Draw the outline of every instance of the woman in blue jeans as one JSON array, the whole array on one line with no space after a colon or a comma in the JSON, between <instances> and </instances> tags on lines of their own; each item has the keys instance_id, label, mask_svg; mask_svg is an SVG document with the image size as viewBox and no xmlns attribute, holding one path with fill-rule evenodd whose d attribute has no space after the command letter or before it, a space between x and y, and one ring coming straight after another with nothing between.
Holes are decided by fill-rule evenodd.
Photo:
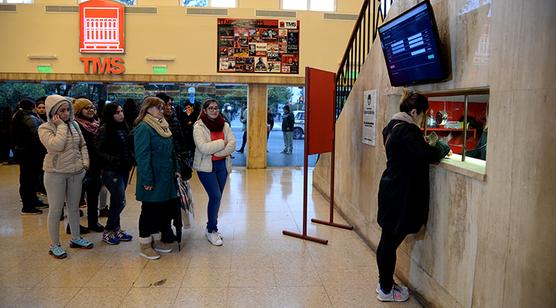
<instances>
[{"instance_id":1,"label":"woman in blue jeans","mask_svg":"<svg viewBox=\"0 0 556 308\"><path fill-rule=\"evenodd\" d=\"M119 244L122 241L131 241L133 237L120 228L120 215L126 204L125 197L125 192L130 171L133 164L133 149L132 142L130 138L129 129L124 119L123 109L117 104L110 104L105 107L101 126L97 142L97 153L101 161L102 175L102 181L110 193L110 204L108 218L103 235L103 241L108 244L113 245Z\"/></svg>"},{"instance_id":2,"label":"woman in blue jeans","mask_svg":"<svg viewBox=\"0 0 556 308\"><path fill-rule=\"evenodd\" d=\"M209 242L216 246L221 246L223 243L221 234L218 232L217 223L218 213L222 196L228 175L231 171L232 164L230 155L235 151L236 141L230 127L219 112L220 108L216 100L210 99L205 101L199 118L194 125L193 133L196 149L193 167L197 172L199 178L209 197L207 212L208 219L206 232L206 236Z\"/></svg>"}]
</instances>

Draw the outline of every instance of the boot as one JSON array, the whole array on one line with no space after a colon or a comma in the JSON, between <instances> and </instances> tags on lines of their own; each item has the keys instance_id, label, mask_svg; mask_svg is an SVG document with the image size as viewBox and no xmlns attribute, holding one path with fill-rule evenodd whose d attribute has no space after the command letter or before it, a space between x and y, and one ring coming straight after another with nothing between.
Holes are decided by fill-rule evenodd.
<instances>
[{"instance_id":1,"label":"boot","mask_svg":"<svg viewBox=\"0 0 556 308\"><path fill-rule=\"evenodd\" d=\"M148 236L150 237L142 238L144 237L139 237L140 247L140 255L147 259L151 260L155 260L160 258L160 256L152 247L152 237Z\"/></svg>"},{"instance_id":2,"label":"boot","mask_svg":"<svg viewBox=\"0 0 556 308\"><path fill-rule=\"evenodd\" d=\"M168 253L172 252L172 249L170 244L165 243L161 241L161 233L157 233L152 235L154 240L153 244L152 248L153 247L155 251L163 253Z\"/></svg>"}]
</instances>

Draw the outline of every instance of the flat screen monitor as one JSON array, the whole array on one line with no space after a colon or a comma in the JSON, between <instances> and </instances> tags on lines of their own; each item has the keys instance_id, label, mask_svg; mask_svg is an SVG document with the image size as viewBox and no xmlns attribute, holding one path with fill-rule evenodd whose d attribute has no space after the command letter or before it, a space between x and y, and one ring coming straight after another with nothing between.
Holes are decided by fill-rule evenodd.
<instances>
[{"instance_id":1,"label":"flat screen monitor","mask_svg":"<svg viewBox=\"0 0 556 308\"><path fill-rule=\"evenodd\" d=\"M392 86L403 86L427 83L444 80L448 77L448 71L444 65L440 50L440 41L432 7L428 0L415 6L388 22L379 27L378 31L380 36L382 49L384 54L390 80Z\"/></svg>"}]
</instances>

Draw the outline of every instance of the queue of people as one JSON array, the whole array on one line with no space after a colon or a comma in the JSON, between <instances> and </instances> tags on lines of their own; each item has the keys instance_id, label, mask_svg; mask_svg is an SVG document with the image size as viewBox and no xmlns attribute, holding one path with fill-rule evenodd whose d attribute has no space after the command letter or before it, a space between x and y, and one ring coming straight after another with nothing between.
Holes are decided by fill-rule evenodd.
<instances>
[{"instance_id":1,"label":"queue of people","mask_svg":"<svg viewBox=\"0 0 556 308\"><path fill-rule=\"evenodd\" d=\"M24 99L18 103L18 110L10 120L15 157L20 167L20 194L22 201L22 215L41 215L43 209L48 208L48 230L50 238L49 254L61 260L69 255L60 240L59 226L66 216L68 220L67 231L71 236L69 248L91 249L96 245L81 235L90 232L102 232L102 241L110 246L133 240L133 236L124 230L119 218L126 205L125 193L132 169L136 167L137 174L136 199L141 202L141 213L138 220L140 255L151 260L160 258L160 253L170 253L173 249L171 244L176 240L171 225L180 202L177 195L177 181L179 177L189 181L195 168L209 197L207 209L208 219L206 233L207 239L212 245L222 246L222 235L218 232L217 220L221 197L231 168L230 154L234 151L236 142L230 127L219 112L220 106L216 100L207 100L202 109L197 111L191 103L183 111L175 110L172 99L163 92L154 97L146 97L138 107L133 100L127 100L123 108L117 104L105 104L102 114L97 113L97 105L87 98L81 97L76 99L53 94L35 101ZM86 201L88 227L80 226L80 203L82 199ZM109 208L99 209L106 203L104 190L109 192ZM104 226L99 221L99 212L108 218ZM41 202L41 194L49 204Z\"/></svg>"}]
</instances>

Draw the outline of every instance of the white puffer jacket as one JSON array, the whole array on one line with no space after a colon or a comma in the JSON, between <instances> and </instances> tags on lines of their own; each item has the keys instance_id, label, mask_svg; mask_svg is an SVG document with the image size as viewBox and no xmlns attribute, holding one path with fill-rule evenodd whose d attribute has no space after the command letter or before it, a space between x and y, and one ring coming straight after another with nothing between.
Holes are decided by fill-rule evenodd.
<instances>
[{"instance_id":1,"label":"white puffer jacket","mask_svg":"<svg viewBox=\"0 0 556 308\"><path fill-rule=\"evenodd\" d=\"M45 105L48 118L48 122L41 125L38 130L40 140L47 150L42 169L46 172L67 173L78 173L89 166L89 157L85 141L77 123L73 121L73 111L72 104L69 99L58 95L51 95L46 100ZM63 123L57 126L52 122L50 112L53 107L62 103L68 103L70 110L70 118L68 123Z\"/></svg>"},{"instance_id":2,"label":"white puffer jacket","mask_svg":"<svg viewBox=\"0 0 556 308\"><path fill-rule=\"evenodd\" d=\"M227 142L227 144L221 139L212 141L210 131L200 119L195 122L193 132L194 141L196 146L195 155L193 165L193 169L203 172L212 172L212 156L213 154L220 157L226 157L226 166L229 175L232 169L232 164L230 155L235 151L236 144L236 140L229 126L226 122L223 129L224 137Z\"/></svg>"}]
</instances>

